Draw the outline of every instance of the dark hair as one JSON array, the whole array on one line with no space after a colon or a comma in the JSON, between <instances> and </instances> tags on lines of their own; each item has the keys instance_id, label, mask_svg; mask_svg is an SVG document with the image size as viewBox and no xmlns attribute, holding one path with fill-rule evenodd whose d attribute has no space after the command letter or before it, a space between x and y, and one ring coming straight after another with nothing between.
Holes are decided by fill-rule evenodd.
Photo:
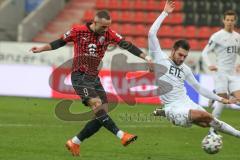
<instances>
[{"instance_id":1,"label":"dark hair","mask_svg":"<svg viewBox=\"0 0 240 160\"><path fill-rule=\"evenodd\" d=\"M175 51L176 50L179 48L182 48L188 51L190 50L190 46L187 40L181 39L182 40L178 40L174 43L173 47Z\"/></svg>"},{"instance_id":2,"label":"dark hair","mask_svg":"<svg viewBox=\"0 0 240 160\"><path fill-rule=\"evenodd\" d=\"M110 20L111 18L109 12L106 10L101 10L97 12L96 15L98 18L103 18L107 20Z\"/></svg>"},{"instance_id":3,"label":"dark hair","mask_svg":"<svg viewBox=\"0 0 240 160\"><path fill-rule=\"evenodd\" d=\"M224 12L223 19L227 18L225 17L229 15L232 16L232 15L235 16L235 20L237 20L238 17L236 12L233 10L228 10Z\"/></svg>"}]
</instances>

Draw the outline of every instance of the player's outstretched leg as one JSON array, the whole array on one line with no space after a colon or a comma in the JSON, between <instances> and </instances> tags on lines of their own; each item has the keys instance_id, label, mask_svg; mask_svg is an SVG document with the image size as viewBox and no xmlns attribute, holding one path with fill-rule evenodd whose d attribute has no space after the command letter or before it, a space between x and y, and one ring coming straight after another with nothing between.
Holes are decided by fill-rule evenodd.
<instances>
[{"instance_id":1,"label":"player's outstretched leg","mask_svg":"<svg viewBox=\"0 0 240 160\"><path fill-rule=\"evenodd\" d=\"M106 112L105 110L101 109L96 113L97 118L102 125L103 126L108 130L118 137L119 138L121 139L121 142L123 146L127 146L129 144L133 142L137 139L137 136L132 134L130 134L119 129L111 118ZM106 104L105 104L103 105L108 105Z\"/></svg>"},{"instance_id":2,"label":"player's outstretched leg","mask_svg":"<svg viewBox=\"0 0 240 160\"><path fill-rule=\"evenodd\" d=\"M137 139L137 136L132 134L130 134L119 129L111 118L107 113L104 108L108 107L107 106L107 104L103 104L102 106L100 100L96 98L92 100L96 100L96 103L91 103L93 104L92 107L95 113L96 117L96 119L89 121L77 136L73 137L72 139L67 141L66 145L67 149L71 152L73 156L78 156L80 153L80 146L81 142L95 134L95 133L99 131L99 130L102 126L104 127L115 135L120 139L123 146L126 146L133 142Z\"/></svg>"},{"instance_id":3,"label":"player's outstretched leg","mask_svg":"<svg viewBox=\"0 0 240 160\"><path fill-rule=\"evenodd\" d=\"M71 152L73 156L78 156L80 153L80 146L81 142L82 142L86 139L95 134L102 126L100 122L96 119L89 121L81 131L81 132L71 139L67 141L66 145L67 149Z\"/></svg>"},{"instance_id":4,"label":"player's outstretched leg","mask_svg":"<svg viewBox=\"0 0 240 160\"><path fill-rule=\"evenodd\" d=\"M240 138L240 131L234 128L230 125L224 122L217 119L218 118L213 118L211 122L208 124L216 130L227 134L232 135L236 137Z\"/></svg>"},{"instance_id":5,"label":"player's outstretched leg","mask_svg":"<svg viewBox=\"0 0 240 160\"><path fill-rule=\"evenodd\" d=\"M228 124L222 121L221 121L214 117L209 113L205 111L195 110L190 110L190 115L191 119L193 122L194 123L204 127L211 127L215 130L220 132L235 136L236 137L240 138L240 131L234 128Z\"/></svg>"},{"instance_id":6,"label":"player's outstretched leg","mask_svg":"<svg viewBox=\"0 0 240 160\"><path fill-rule=\"evenodd\" d=\"M220 102L216 102L216 106L214 108L212 112L212 114L214 117L219 118L225 106L226 105ZM211 126L209 132L210 134L213 133L211 134L216 133L217 135L217 131L212 127Z\"/></svg>"}]
</instances>

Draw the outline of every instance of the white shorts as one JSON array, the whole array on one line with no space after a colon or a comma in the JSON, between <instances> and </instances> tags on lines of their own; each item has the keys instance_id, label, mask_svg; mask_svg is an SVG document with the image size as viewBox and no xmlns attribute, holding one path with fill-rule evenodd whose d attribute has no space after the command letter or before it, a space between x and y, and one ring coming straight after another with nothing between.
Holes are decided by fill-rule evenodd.
<instances>
[{"instance_id":1,"label":"white shorts","mask_svg":"<svg viewBox=\"0 0 240 160\"><path fill-rule=\"evenodd\" d=\"M240 76L234 75L228 75L225 73L216 73L215 77L214 75L215 86L215 90L217 94L222 93L230 93L230 95L233 91L234 92L238 90L240 90Z\"/></svg>"},{"instance_id":2,"label":"white shorts","mask_svg":"<svg viewBox=\"0 0 240 160\"><path fill-rule=\"evenodd\" d=\"M184 100L179 100L175 102L169 104L165 104L164 108L166 116L167 119L172 123L177 126L187 127L191 127L192 126L192 122L190 118L190 114L189 113L190 109L205 111L206 110L199 105L193 102L192 100L188 99L182 99Z\"/></svg>"}]
</instances>

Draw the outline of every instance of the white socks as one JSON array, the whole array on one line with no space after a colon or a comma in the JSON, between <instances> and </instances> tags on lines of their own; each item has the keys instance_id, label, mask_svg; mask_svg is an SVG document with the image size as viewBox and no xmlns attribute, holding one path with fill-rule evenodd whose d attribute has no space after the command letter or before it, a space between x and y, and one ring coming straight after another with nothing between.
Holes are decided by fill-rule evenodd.
<instances>
[{"instance_id":1,"label":"white socks","mask_svg":"<svg viewBox=\"0 0 240 160\"><path fill-rule=\"evenodd\" d=\"M121 130L120 129L117 133L117 137L120 139L122 139L122 138L124 134L125 133Z\"/></svg>"},{"instance_id":2,"label":"white socks","mask_svg":"<svg viewBox=\"0 0 240 160\"><path fill-rule=\"evenodd\" d=\"M216 103L214 108L212 112L212 114L214 117L219 118L222 112L225 105L225 104L218 102L214 102ZM209 132L212 133L214 132L215 128L211 127L210 128Z\"/></svg>"},{"instance_id":3,"label":"white socks","mask_svg":"<svg viewBox=\"0 0 240 160\"><path fill-rule=\"evenodd\" d=\"M216 102L216 105L213 110L212 115L217 118L219 118L222 112L225 105L219 102Z\"/></svg>"},{"instance_id":4,"label":"white socks","mask_svg":"<svg viewBox=\"0 0 240 160\"><path fill-rule=\"evenodd\" d=\"M78 138L77 136L76 136L72 138L72 142L79 145L80 143L81 145L81 142ZM125 133L121 130L118 131L116 136L120 139L122 139L122 138L124 134Z\"/></svg>"},{"instance_id":5,"label":"white socks","mask_svg":"<svg viewBox=\"0 0 240 160\"><path fill-rule=\"evenodd\" d=\"M237 130L228 124L224 122L219 120L216 118L215 118L209 123L211 127L215 129L217 131L218 131L231 135L235 136L239 138L240 138L240 131L238 130ZM210 130L211 132L211 129Z\"/></svg>"},{"instance_id":6,"label":"white socks","mask_svg":"<svg viewBox=\"0 0 240 160\"><path fill-rule=\"evenodd\" d=\"M77 136L76 136L72 138L72 142L79 145L81 142L78 138Z\"/></svg>"},{"instance_id":7,"label":"white socks","mask_svg":"<svg viewBox=\"0 0 240 160\"><path fill-rule=\"evenodd\" d=\"M229 106L228 104L226 108L235 109L236 110L240 110L240 105L236 104L229 104Z\"/></svg>"}]
</instances>

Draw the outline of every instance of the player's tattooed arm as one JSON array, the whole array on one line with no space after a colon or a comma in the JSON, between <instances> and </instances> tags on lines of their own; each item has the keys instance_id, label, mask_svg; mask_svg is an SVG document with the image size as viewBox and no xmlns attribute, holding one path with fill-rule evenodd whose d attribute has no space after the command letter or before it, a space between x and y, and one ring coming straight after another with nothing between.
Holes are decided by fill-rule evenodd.
<instances>
[{"instance_id":1,"label":"player's tattooed arm","mask_svg":"<svg viewBox=\"0 0 240 160\"><path fill-rule=\"evenodd\" d=\"M150 71L153 71L153 65L152 58L150 56L143 52L136 46L130 42L128 41L122 40L118 45L122 48L127 50L134 55L139 57L143 59L147 62L148 67Z\"/></svg>"},{"instance_id":2,"label":"player's tattooed arm","mask_svg":"<svg viewBox=\"0 0 240 160\"><path fill-rule=\"evenodd\" d=\"M51 43L38 47L35 46L30 49L30 51L34 53L38 53L46 51L53 50L57 49L67 44L66 43L63 39L60 38L60 39L53 41Z\"/></svg>"}]
</instances>

